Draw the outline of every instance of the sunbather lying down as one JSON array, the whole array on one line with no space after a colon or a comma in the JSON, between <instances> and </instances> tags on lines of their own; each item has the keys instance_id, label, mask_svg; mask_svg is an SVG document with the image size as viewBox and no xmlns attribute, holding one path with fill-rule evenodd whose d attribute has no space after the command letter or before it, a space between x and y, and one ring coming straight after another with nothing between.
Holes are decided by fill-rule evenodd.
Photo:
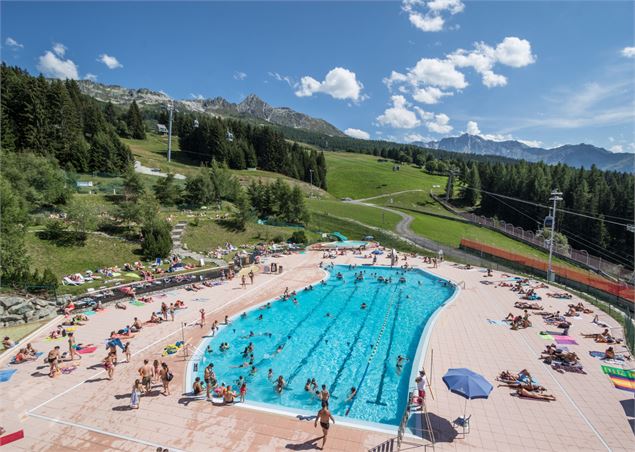
<instances>
[{"instance_id":1,"label":"sunbather lying down","mask_svg":"<svg viewBox=\"0 0 635 452\"><path fill-rule=\"evenodd\" d=\"M611 335L608 328L604 328L606 329L601 333L580 333L585 338L593 338L596 342L601 343L621 343L623 339L617 339Z\"/></svg>"},{"instance_id":2,"label":"sunbather lying down","mask_svg":"<svg viewBox=\"0 0 635 452\"><path fill-rule=\"evenodd\" d=\"M545 364L549 364L553 361L560 361L560 362L573 365L578 363L579 358L575 352L570 352L557 347L554 343L550 345L547 345L546 349L542 353L540 359L544 360Z\"/></svg>"},{"instance_id":3,"label":"sunbather lying down","mask_svg":"<svg viewBox=\"0 0 635 452\"><path fill-rule=\"evenodd\" d=\"M524 309L541 310L545 308L536 303L530 303L519 301L514 304L515 308Z\"/></svg>"},{"instance_id":4,"label":"sunbather lying down","mask_svg":"<svg viewBox=\"0 0 635 452\"><path fill-rule=\"evenodd\" d=\"M525 398L529 398L539 400L552 401L556 400L555 396L548 394L541 394L529 391L519 386L515 393L518 397Z\"/></svg>"},{"instance_id":5,"label":"sunbather lying down","mask_svg":"<svg viewBox=\"0 0 635 452\"><path fill-rule=\"evenodd\" d=\"M496 379L502 382L510 382L525 381L530 382L532 379L531 375L527 369L523 369L516 374L511 372L507 370L501 372Z\"/></svg>"}]
</instances>

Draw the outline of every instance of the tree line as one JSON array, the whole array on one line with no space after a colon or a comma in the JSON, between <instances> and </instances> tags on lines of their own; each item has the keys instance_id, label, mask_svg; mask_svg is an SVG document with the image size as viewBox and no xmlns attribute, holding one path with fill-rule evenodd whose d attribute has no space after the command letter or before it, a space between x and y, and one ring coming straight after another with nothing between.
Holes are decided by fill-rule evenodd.
<instances>
[{"instance_id":1,"label":"tree line","mask_svg":"<svg viewBox=\"0 0 635 452\"><path fill-rule=\"evenodd\" d=\"M172 128L179 137L180 150L190 153L190 157L204 163L215 161L232 169L256 168L279 173L306 182L311 182L317 187L326 189L326 163L323 153L306 149L296 143L289 143L281 133L268 126L255 126L243 121L233 120L188 113L176 113ZM165 120L163 111L159 116L159 120Z\"/></svg>"},{"instance_id":2,"label":"tree line","mask_svg":"<svg viewBox=\"0 0 635 452\"><path fill-rule=\"evenodd\" d=\"M548 209L491 195L484 192L495 193L551 207L550 194L553 189L557 189L563 193L563 200L559 202L556 226L567 238L573 248L586 250L591 254L633 268L633 234L626 227L611 223L633 224L634 213L635 177L631 174L599 170L594 165L589 170L573 168L563 164L553 165L518 161L513 164L478 162L459 167L460 176L465 185L460 195L465 205L478 207L476 213L497 218L529 230L536 231L542 228L544 219L548 214ZM564 209L586 214L589 218L565 213Z\"/></svg>"}]
</instances>

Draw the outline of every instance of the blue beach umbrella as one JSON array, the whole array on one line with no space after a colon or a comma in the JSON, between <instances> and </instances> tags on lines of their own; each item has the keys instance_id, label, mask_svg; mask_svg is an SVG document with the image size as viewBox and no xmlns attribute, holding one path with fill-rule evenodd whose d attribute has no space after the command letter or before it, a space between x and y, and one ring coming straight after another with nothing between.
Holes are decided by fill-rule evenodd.
<instances>
[{"instance_id":1,"label":"blue beach umbrella","mask_svg":"<svg viewBox=\"0 0 635 452\"><path fill-rule=\"evenodd\" d=\"M380 250L375 250L371 252L373 253L371 254L380 255L384 253Z\"/></svg>"},{"instance_id":2,"label":"blue beach umbrella","mask_svg":"<svg viewBox=\"0 0 635 452\"><path fill-rule=\"evenodd\" d=\"M449 390L454 393L460 395L466 399L463 419L464 423L466 419L467 400L471 399L486 399L494 387L481 375L466 368L450 368L442 378Z\"/></svg>"}]
</instances>

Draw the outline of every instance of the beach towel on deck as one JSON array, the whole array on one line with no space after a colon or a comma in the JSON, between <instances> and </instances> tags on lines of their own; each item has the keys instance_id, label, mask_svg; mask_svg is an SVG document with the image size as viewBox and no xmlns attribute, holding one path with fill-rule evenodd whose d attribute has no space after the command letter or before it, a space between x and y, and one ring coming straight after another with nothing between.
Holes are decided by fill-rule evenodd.
<instances>
[{"instance_id":1,"label":"beach towel on deck","mask_svg":"<svg viewBox=\"0 0 635 452\"><path fill-rule=\"evenodd\" d=\"M146 303L135 300L130 301L130 305L131 304L138 307L145 306Z\"/></svg>"},{"instance_id":2,"label":"beach towel on deck","mask_svg":"<svg viewBox=\"0 0 635 452\"><path fill-rule=\"evenodd\" d=\"M97 313L94 311L87 311L83 313L84 315L89 316L95 315Z\"/></svg>"},{"instance_id":3,"label":"beach towel on deck","mask_svg":"<svg viewBox=\"0 0 635 452\"><path fill-rule=\"evenodd\" d=\"M490 324L502 326L509 326L509 323L505 322L507 321L499 320L487 319L488 323Z\"/></svg>"},{"instance_id":4,"label":"beach towel on deck","mask_svg":"<svg viewBox=\"0 0 635 452\"><path fill-rule=\"evenodd\" d=\"M7 369L3 370L0 370L0 382L8 382L11 378L16 371L17 373L17 369Z\"/></svg>"},{"instance_id":5,"label":"beach towel on deck","mask_svg":"<svg viewBox=\"0 0 635 452\"><path fill-rule=\"evenodd\" d=\"M616 388L619 389L624 390L635 393L635 372L631 370L626 370L614 367L608 366L601 366L603 373L609 376L610 379Z\"/></svg>"},{"instance_id":6,"label":"beach towel on deck","mask_svg":"<svg viewBox=\"0 0 635 452\"><path fill-rule=\"evenodd\" d=\"M96 351L98 347L94 346L90 346L88 347L87 347L75 350L80 354L90 354Z\"/></svg>"},{"instance_id":7,"label":"beach towel on deck","mask_svg":"<svg viewBox=\"0 0 635 452\"><path fill-rule=\"evenodd\" d=\"M557 344L578 345L574 338L573 338L569 336L553 336Z\"/></svg>"},{"instance_id":8,"label":"beach towel on deck","mask_svg":"<svg viewBox=\"0 0 635 452\"><path fill-rule=\"evenodd\" d=\"M548 334L538 333L539 337L545 340L549 340L550 341L554 340L554 337L552 335Z\"/></svg>"}]
</instances>

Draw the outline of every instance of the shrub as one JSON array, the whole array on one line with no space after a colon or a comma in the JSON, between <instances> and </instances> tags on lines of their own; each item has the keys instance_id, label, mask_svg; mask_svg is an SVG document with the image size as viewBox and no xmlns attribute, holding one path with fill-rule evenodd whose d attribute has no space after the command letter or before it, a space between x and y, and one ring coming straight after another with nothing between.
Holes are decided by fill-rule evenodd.
<instances>
[{"instance_id":1,"label":"shrub","mask_svg":"<svg viewBox=\"0 0 635 452\"><path fill-rule=\"evenodd\" d=\"M294 231L289 240L289 242L299 244L306 244L308 241L304 230L296 230L298 231Z\"/></svg>"}]
</instances>

